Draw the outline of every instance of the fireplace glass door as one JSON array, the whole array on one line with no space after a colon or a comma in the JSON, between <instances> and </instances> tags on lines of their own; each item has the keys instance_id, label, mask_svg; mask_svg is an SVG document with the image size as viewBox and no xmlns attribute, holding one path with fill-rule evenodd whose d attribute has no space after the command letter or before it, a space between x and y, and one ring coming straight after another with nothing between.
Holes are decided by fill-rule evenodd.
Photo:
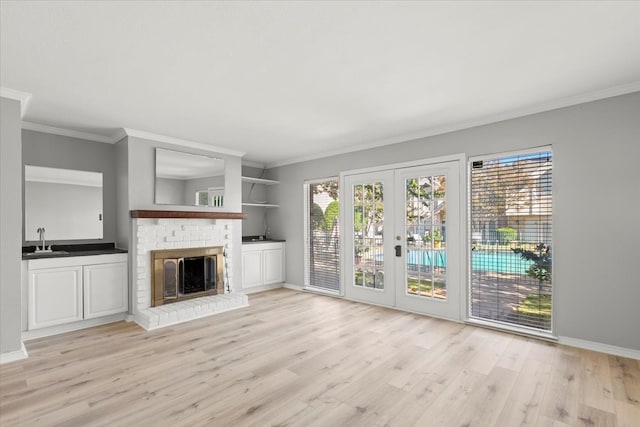
<instances>
[{"instance_id":1,"label":"fireplace glass door","mask_svg":"<svg viewBox=\"0 0 640 427\"><path fill-rule=\"evenodd\" d=\"M152 296L151 306L155 306L186 299L225 293L224 284L224 247L207 247L205 248L193 248L162 250L151 251L153 269L152 282Z\"/></svg>"},{"instance_id":2,"label":"fireplace glass door","mask_svg":"<svg viewBox=\"0 0 640 427\"><path fill-rule=\"evenodd\" d=\"M206 257L200 256L198 257L191 257L180 259L179 264L179 287L181 295L185 295L215 289L216 281L216 257Z\"/></svg>"},{"instance_id":3,"label":"fireplace glass door","mask_svg":"<svg viewBox=\"0 0 640 427\"><path fill-rule=\"evenodd\" d=\"M163 259L163 281L164 285L163 294L164 299L178 299L178 286L179 280L178 271L179 259Z\"/></svg>"}]
</instances>

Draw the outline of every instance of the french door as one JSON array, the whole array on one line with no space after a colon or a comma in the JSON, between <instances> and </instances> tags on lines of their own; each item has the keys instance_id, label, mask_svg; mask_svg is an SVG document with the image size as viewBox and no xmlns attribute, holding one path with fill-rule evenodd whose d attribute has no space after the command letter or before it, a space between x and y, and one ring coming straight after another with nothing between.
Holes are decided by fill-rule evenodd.
<instances>
[{"instance_id":1,"label":"french door","mask_svg":"<svg viewBox=\"0 0 640 427\"><path fill-rule=\"evenodd\" d=\"M460 249L460 196L459 162L453 161L428 165L348 175L344 175L345 199L345 293L348 298L447 318L460 319L461 285L460 269L462 253Z\"/></svg>"},{"instance_id":2,"label":"french door","mask_svg":"<svg viewBox=\"0 0 640 427\"><path fill-rule=\"evenodd\" d=\"M346 268L345 293L348 298L386 306L395 306L394 269L394 223L393 194L394 170L384 171L345 176L344 185L346 193L345 226L345 260L343 264Z\"/></svg>"}]
</instances>

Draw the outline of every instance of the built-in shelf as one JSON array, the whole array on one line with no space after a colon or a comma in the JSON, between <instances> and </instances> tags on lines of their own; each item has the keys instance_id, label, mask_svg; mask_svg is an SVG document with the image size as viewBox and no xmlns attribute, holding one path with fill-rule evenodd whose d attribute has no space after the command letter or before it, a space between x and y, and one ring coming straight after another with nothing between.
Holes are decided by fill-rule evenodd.
<instances>
[{"instance_id":1,"label":"built-in shelf","mask_svg":"<svg viewBox=\"0 0 640 427\"><path fill-rule=\"evenodd\" d=\"M267 179L250 177L246 176L242 176L241 179L244 182L259 184L266 185L272 185L279 184L279 182L280 181Z\"/></svg>"},{"instance_id":2,"label":"built-in shelf","mask_svg":"<svg viewBox=\"0 0 640 427\"><path fill-rule=\"evenodd\" d=\"M131 210L130 214L132 218L193 218L216 219L246 219L247 215L241 212L222 212L200 211L180 211L158 210Z\"/></svg>"},{"instance_id":3,"label":"built-in shelf","mask_svg":"<svg viewBox=\"0 0 640 427\"><path fill-rule=\"evenodd\" d=\"M276 208L280 207L280 206L276 204L262 203L242 203L242 206L265 207L263 208Z\"/></svg>"},{"instance_id":4,"label":"built-in shelf","mask_svg":"<svg viewBox=\"0 0 640 427\"><path fill-rule=\"evenodd\" d=\"M261 178L257 178L246 176L241 176L241 181L253 184L266 185L274 185L279 184L279 181L275 180ZM244 207L250 207L273 208L279 208L279 205L275 204L267 203L247 202L243 202L242 205Z\"/></svg>"}]
</instances>

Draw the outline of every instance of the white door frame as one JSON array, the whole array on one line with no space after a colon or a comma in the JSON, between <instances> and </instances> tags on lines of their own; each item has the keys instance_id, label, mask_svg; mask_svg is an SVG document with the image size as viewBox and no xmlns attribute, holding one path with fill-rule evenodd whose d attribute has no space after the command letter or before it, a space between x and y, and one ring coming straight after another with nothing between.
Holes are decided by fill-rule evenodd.
<instances>
[{"instance_id":1,"label":"white door frame","mask_svg":"<svg viewBox=\"0 0 640 427\"><path fill-rule=\"evenodd\" d=\"M388 285L394 281L394 267L395 259L387 255L382 261L383 265L382 269L384 286L380 289L354 286L352 282L354 247L354 239L345 237L349 235L353 236L354 224L353 214L348 213L343 220L344 226L341 233L344 243L342 266L344 289L346 297L350 299L391 307L395 306L395 292L394 287ZM344 176L345 197L342 204L346 206L352 204L353 198L353 183L358 182L366 183L381 182L383 186L384 204L384 220L383 241L382 245L384 254L391 254L395 243L393 231L394 225L395 201L387 196L393 194L394 180L394 170L384 170Z\"/></svg>"},{"instance_id":2,"label":"white door frame","mask_svg":"<svg viewBox=\"0 0 640 427\"><path fill-rule=\"evenodd\" d=\"M405 215L400 213L396 216L395 233L402 233L400 242L402 247L401 256L394 258L396 263L395 273L396 307L402 309L450 319L459 320L463 318L460 303L464 283L460 279L460 274L465 263L463 253L460 249L461 236L459 236L460 229L457 225L462 221L460 214L460 200L457 195L461 190L458 171L461 166L459 162L454 161L406 168L397 169L395 184L396 188L394 205L404 210L406 203L405 199L406 187L406 179L422 176L445 175L447 180L446 188L447 216L445 255L446 253L446 299L441 299L407 294L406 287L407 254L409 249L407 243L405 225ZM449 228L450 223L455 226ZM430 250L422 248L417 250Z\"/></svg>"},{"instance_id":3,"label":"white door frame","mask_svg":"<svg viewBox=\"0 0 640 427\"><path fill-rule=\"evenodd\" d=\"M346 224L345 220L349 214L346 210L346 195L345 176L364 173L385 171L406 168L416 166L425 166L454 161L458 161L459 183L459 222L458 226L459 268L459 301L460 308L459 313L459 318L449 320L465 321L468 316L468 285L468 255L468 241L467 237L468 219L467 180L467 156L463 153L450 155L412 161L351 170L341 172L339 189L340 199L340 215L342 224ZM342 232L340 241L341 249L341 290L340 295L350 299L345 290L348 285L346 263L351 262L350 254L346 249L347 240L346 233ZM436 314L428 314L434 317L441 317ZM452 223L447 227L454 227Z\"/></svg>"}]
</instances>

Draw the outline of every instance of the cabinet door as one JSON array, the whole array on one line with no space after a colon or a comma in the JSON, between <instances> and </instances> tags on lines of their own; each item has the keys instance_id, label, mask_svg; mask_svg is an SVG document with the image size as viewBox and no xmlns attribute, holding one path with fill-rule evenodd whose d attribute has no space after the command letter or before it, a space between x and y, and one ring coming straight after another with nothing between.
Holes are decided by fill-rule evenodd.
<instances>
[{"instance_id":1,"label":"cabinet door","mask_svg":"<svg viewBox=\"0 0 640 427\"><path fill-rule=\"evenodd\" d=\"M117 313L126 312L128 309L128 296L127 263L109 263L84 266L84 318L88 319Z\"/></svg>"},{"instance_id":2,"label":"cabinet door","mask_svg":"<svg viewBox=\"0 0 640 427\"><path fill-rule=\"evenodd\" d=\"M82 279L82 266L51 268L29 271L29 291L28 298L29 306L28 329L35 329L83 320Z\"/></svg>"},{"instance_id":3,"label":"cabinet door","mask_svg":"<svg viewBox=\"0 0 640 427\"><path fill-rule=\"evenodd\" d=\"M248 288L263 285L263 272L262 251L250 251L248 252L243 252L242 257L242 268L243 288Z\"/></svg>"},{"instance_id":4,"label":"cabinet door","mask_svg":"<svg viewBox=\"0 0 640 427\"><path fill-rule=\"evenodd\" d=\"M264 272L264 284L280 283L284 281L283 262L283 249L270 249L263 252Z\"/></svg>"}]
</instances>

